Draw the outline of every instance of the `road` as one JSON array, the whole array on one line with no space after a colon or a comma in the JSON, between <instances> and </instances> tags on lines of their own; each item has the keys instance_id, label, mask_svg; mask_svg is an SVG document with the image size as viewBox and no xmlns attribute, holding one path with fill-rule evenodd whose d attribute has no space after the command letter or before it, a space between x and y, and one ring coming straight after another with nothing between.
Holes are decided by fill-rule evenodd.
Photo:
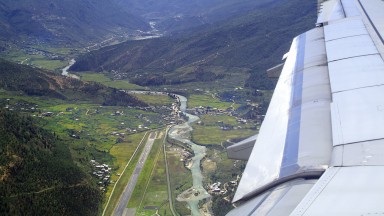
<instances>
[{"instance_id":1,"label":"road","mask_svg":"<svg viewBox=\"0 0 384 216\"><path fill-rule=\"evenodd\" d=\"M149 136L146 144L133 173L128 183L125 188L123 193L120 198L119 202L114 211L113 215L118 216L122 216L128 204L130 198L136 185L139 176L142 170L152 147L155 139L157 135L154 131Z\"/></svg>"}]
</instances>

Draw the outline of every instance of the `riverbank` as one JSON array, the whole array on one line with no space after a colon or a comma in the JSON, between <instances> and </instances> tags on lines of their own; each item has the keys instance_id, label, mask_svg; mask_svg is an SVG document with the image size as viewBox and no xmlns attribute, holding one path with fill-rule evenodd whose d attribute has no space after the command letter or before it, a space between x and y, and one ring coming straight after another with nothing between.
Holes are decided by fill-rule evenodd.
<instances>
[{"instance_id":1,"label":"riverbank","mask_svg":"<svg viewBox=\"0 0 384 216\"><path fill-rule=\"evenodd\" d=\"M182 124L173 126L169 131L168 134L169 137L190 146L194 153L194 157L191 158L190 166L188 166L191 172L193 181L193 186L187 190L183 192L176 197L177 201L183 201L187 202L190 208L192 215L202 215L203 212L207 212L207 209L199 209L199 202L210 197L210 196L203 186L203 177L200 166L201 160L205 157L206 153L206 147L198 145L194 143L190 140L191 136L192 128L190 124L200 119L198 116L192 115L185 112L187 107L187 98L179 95L176 96L179 98L180 104L180 109L182 113L188 117L188 121Z\"/></svg>"}]
</instances>

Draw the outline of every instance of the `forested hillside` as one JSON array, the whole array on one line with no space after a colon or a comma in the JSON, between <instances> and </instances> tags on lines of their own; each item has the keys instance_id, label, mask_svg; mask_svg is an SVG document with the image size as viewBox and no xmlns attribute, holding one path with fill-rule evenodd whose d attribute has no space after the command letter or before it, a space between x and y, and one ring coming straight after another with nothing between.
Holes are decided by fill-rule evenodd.
<instances>
[{"instance_id":1,"label":"forested hillside","mask_svg":"<svg viewBox=\"0 0 384 216\"><path fill-rule=\"evenodd\" d=\"M156 21L156 28L163 32L168 33L187 29L205 24L211 23L248 12L258 7L266 6L276 1L277 0L195 0L191 1L175 0L158 0L154 1L132 0L112 0L115 2L128 12L139 16L148 21Z\"/></svg>"},{"instance_id":2,"label":"forested hillside","mask_svg":"<svg viewBox=\"0 0 384 216\"><path fill-rule=\"evenodd\" d=\"M67 1L55 0L46 1L44 0L30 0L26 1L16 0L2 0L0 3L0 39L10 40L25 43L43 43L54 44L64 46L68 44L75 45L83 45L92 41L101 40L110 34L138 30L148 30L150 26L139 17L128 13L115 4L111 1L73 0L65 0Z\"/></svg>"},{"instance_id":3,"label":"forested hillside","mask_svg":"<svg viewBox=\"0 0 384 216\"><path fill-rule=\"evenodd\" d=\"M76 64L70 69L76 71L89 71L108 72L113 71L130 80L141 85L161 85L203 81L208 82L220 79L225 83L225 77L229 75L231 71L241 69L250 73L251 75L246 84L253 88L273 88L273 84L265 78L265 70L279 63L284 53L288 51L292 37L314 26L316 13L315 1L285 0L271 5L267 8L260 8L248 14L219 23L172 36L149 40L137 41L131 41L114 46L107 47L86 54L78 58Z\"/></svg>"},{"instance_id":4,"label":"forested hillside","mask_svg":"<svg viewBox=\"0 0 384 216\"><path fill-rule=\"evenodd\" d=\"M101 104L114 106L117 105L145 106L146 104L134 97L123 92L92 82L85 82L71 78L55 74L39 69L17 64L0 59L0 88L11 91L20 91L32 96L44 96L53 98L64 99L71 101L90 101Z\"/></svg>"},{"instance_id":5,"label":"forested hillside","mask_svg":"<svg viewBox=\"0 0 384 216\"><path fill-rule=\"evenodd\" d=\"M73 163L68 147L53 134L36 126L33 119L11 112L0 109L0 211L4 215L96 215L101 201L101 194L90 178Z\"/></svg>"}]
</instances>

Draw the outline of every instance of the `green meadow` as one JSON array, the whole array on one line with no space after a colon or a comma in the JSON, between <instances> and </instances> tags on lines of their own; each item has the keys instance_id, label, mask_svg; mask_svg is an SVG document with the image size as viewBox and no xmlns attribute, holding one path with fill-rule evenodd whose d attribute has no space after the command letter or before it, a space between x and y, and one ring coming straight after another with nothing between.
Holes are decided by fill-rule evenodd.
<instances>
[{"instance_id":1,"label":"green meadow","mask_svg":"<svg viewBox=\"0 0 384 216\"><path fill-rule=\"evenodd\" d=\"M208 115L204 115L200 117L200 121L193 123L192 140L194 142L203 145L220 145L221 143L231 139L238 138L243 138L248 137L256 133L256 126L254 123L242 124L237 122L235 117L223 115L219 116ZM223 129L224 126L227 129Z\"/></svg>"},{"instance_id":2,"label":"green meadow","mask_svg":"<svg viewBox=\"0 0 384 216\"><path fill-rule=\"evenodd\" d=\"M209 107L225 110L231 107L232 105L235 109L239 107L240 105L227 102L219 101L221 100L213 95L202 95L192 94L188 99L188 108L192 108L201 106L206 107L210 106Z\"/></svg>"},{"instance_id":3,"label":"green meadow","mask_svg":"<svg viewBox=\"0 0 384 216\"><path fill-rule=\"evenodd\" d=\"M145 90L145 87L140 86L129 82L125 80L112 80L108 77L105 75L101 73L77 73L81 78L81 80L86 81L92 81L100 83L106 86L107 86L119 89L130 90Z\"/></svg>"}]
</instances>

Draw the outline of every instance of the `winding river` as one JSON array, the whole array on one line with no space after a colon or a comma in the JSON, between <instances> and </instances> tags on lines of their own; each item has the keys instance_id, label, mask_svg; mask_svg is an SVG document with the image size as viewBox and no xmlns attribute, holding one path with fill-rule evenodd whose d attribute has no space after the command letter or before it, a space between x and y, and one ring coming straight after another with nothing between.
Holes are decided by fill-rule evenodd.
<instances>
[{"instance_id":1,"label":"winding river","mask_svg":"<svg viewBox=\"0 0 384 216\"><path fill-rule=\"evenodd\" d=\"M203 177L201 172L200 165L201 160L205 157L206 153L206 147L198 145L194 143L190 140L190 135L193 130L190 123L197 121L200 117L186 113L187 102L187 98L179 95L178 96L181 104L180 109L184 114L188 116L189 120L183 124L173 126L169 131L168 136L174 139L186 144L190 146L194 152L194 156L189 167L191 171L193 180L193 186L189 189L180 194L177 198L178 201L186 201L190 207L192 215L195 216L202 215L198 207L199 201L209 197L210 196L204 188L202 183Z\"/></svg>"},{"instance_id":2,"label":"winding river","mask_svg":"<svg viewBox=\"0 0 384 216\"><path fill-rule=\"evenodd\" d=\"M70 67L76 63L75 59L71 59L69 63L69 65L62 69L62 75L70 77L77 79L79 79L81 78L73 74L69 74L68 70L69 70Z\"/></svg>"}]
</instances>

